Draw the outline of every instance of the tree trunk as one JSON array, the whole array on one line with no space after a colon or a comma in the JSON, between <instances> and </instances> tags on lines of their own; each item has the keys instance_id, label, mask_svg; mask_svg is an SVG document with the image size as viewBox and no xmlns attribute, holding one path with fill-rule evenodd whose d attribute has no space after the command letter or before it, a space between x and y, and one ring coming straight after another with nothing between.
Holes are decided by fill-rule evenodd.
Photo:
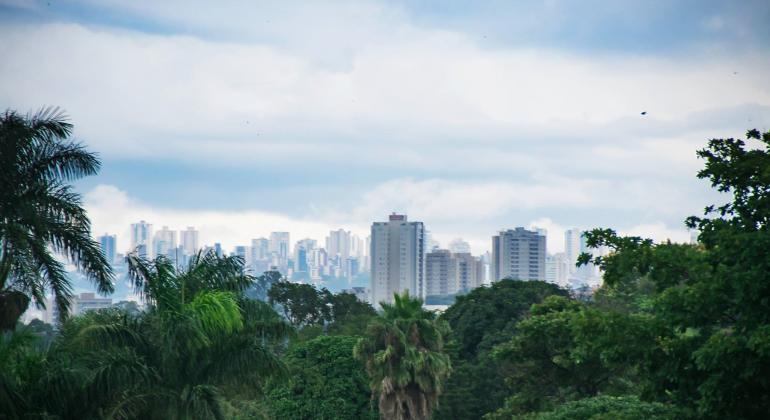
<instances>
[{"instance_id":1,"label":"tree trunk","mask_svg":"<svg viewBox=\"0 0 770 420\"><path fill-rule=\"evenodd\" d=\"M18 321L21 316L27 309L31 299L24 293L17 291L5 291L0 293L0 332L9 331L14 330Z\"/></svg>"}]
</instances>

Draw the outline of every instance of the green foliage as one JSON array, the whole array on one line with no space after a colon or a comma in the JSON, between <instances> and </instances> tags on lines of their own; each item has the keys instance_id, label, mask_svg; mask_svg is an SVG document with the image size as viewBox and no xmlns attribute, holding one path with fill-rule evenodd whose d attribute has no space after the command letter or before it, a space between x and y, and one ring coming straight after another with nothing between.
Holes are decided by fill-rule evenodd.
<instances>
[{"instance_id":1,"label":"green foliage","mask_svg":"<svg viewBox=\"0 0 770 420\"><path fill-rule=\"evenodd\" d=\"M579 400L567 403L551 411L534 414L520 417L527 420L646 420L650 419L667 420L672 420L680 418L680 412L672 406L659 403L641 401L635 396L620 396L616 397L603 395ZM489 419L509 419L512 417L502 417L490 416Z\"/></svg>"},{"instance_id":2,"label":"green foliage","mask_svg":"<svg viewBox=\"0 0 770 420\"><path fill-rule=\"evenodd\" d=\"M55 255L64 256L93 281L99 293L113 292L112 271L97 243L90 238L90 222L83 208L80 195L74 192L68 182L97 173L100 165L96 156L86 151L82 145L70 141L72 126L58 109L46 108L35 114L24 116L10 110L0 116L0 331L13 329L18 319L32 301L39 307L45 307L45 297L47 290L52 293L61 321L66 318L72 297L72 288L63 264Z\"/></svg>"},{"instance_id":3,"label":"green foliage","mask_svg":"<svg viewBox=\"0 0 770 420\"><path fill-rule=\"evenodd\" d=\"M612 230L595 230L588 235L588 244L609 246L613 251L608 257L592 259L605 270L605 282L608 288L635 287L643 282L653 283L656 292L644 309L660 327L655 338L638 343L647 350L628 362L638 365L644 396L677 404L698 418L760 418L770 412L770 352L769 328L770 322L770 203L770 133L761 134L752 129L746 136L759 147L748 148L743 140L714 139L698 155L707 161L697 177L709 179L718 190L732 195L732 201L724 205L706 207L704 217L689 217L687 225L700 230L699 245L655 244L635 238L620 238Z\"/></svg>"},{"instance_id":4,"label":"green foliage","mask_svg":"<svg viewBox=\"0 0 770 420\"><path fill-rule=\"evenodd\" d=\"M264 301L268 301L268 292L274 284L280 282L283 278L280 272L275 270L266 271L255 278L253 286L246 291L246 296L253 299Z\"/></svg>"},{"instance_id":5,"label":"green foliage","mask_svg":"<svg viewBox=\"0 0 770 420\"><path fill-rule=\"evenodd\" d=\"M545 299L543 303L533 306L530 317L518 323L516 335L508 342L495 348L494 356L510 365L507 380L514 394L508 399L502 412L510 414L523 414L528 412L548 410L568 401L595 396L601 393L622 394L634 391L634 372L627 359L639 356L640 349L638 343L655 339L655 332L647 315L632 315L596 309L583 303L558 296L552 296Z\"/></svg>"},{"instance_id":6,"label":"green foliage","mask_svg":"<svg viewBox=\"0 0 770 420\"><path fill-rule=\"evenodd\" d=\"M266 401L273 418L282 419L375 419L379 416L370 402L370 391L365 370L361 364L353 358L353 349L359 338L346 336L323 336L299 344L291 349L284 359L289 368L291 379L274 387L270 390Z\"/></svg>"},{"instance_id":7,"label":"green foliage","mask_svg":"<svg viewBox=\"0 0 770 420\"><path fill-rule=\"evenodd\" d=\"M88 312L64 323L58 336L48 351L38 353L36 364L28 364L26 373L16 375L23 379L17 387L25 397L17 406L31 416L68 418L143 418L152 419L223 418L236 416L239 401L257 398L266 379L284 374L285 368L273 350L283 342L291 330L267 303L244 299L241 292L250 286L250 278L243 275L240 259L230 257L220 258L212 253L196 257L185 271L177 273L167 260L160 258L152 262L129 256L129 271L138 290L142 291L149 308L145 312L131 313L117 308ZM20 368L12 366L12 372L21 372Z\"/></svg>"},{"instance_id":8,"label":"green foliage","mask_svg":"<svg viewBox=\"0 0 770 420\"><path fill-rule=\"evenodd\" d=\"M277 306L282 309L283 314L292 325L296 327L321 323L326 319L331 318L330 310L325 304L324 294L329 292L325 290L321 291L317 290L314 286L307 284L295 283L287 281L281 281L273 285L268 292L269 303Z\"/></svg>"},{"instance_id":9,"label":"green foliage","mask_svg":"<svg viewBox=\"0 0 770 420\"><path fill-rule=\"evenodd\" d=\"M403 295L394 295L394 304L381 303L383 312L370 323L365 337L360 339L354 350L355 357L366 363L366 369L369 376L373 399L377 399L381 417L390 420L429 419L437 406L444 382L451 372L451 362L444 350L444 339L450 330L445 321L437 320L435 313L422 309L422 300L410 297L406 291Z\"/></svg>"},{"instance_id":10,"label":"green foliage","mask_svg":"<svg viewBox=\"0 0 770 420\"><path fill-rule=\"evenodd\" d=\"M459 356L466 359L476 356L479 352L489 350L495 345L506 340L515 328L515 324L527 314L532 304L542 301L545 297L553 295L568 296L567 292L552 284L538 281L522 281L506 279L496 282L488 287L479 287L466 295L457 297L456 303L445 311L441 318L449 323L453 331L452 338L457 341Z\"/></svg>"},{"instance_id":11,"label":"green foliage","mask_svg":"<svg viewBox=\"0 0 770 420\"><path fill-rule=\"evenodd\" d=\"M436 414L436 418L449 419L476 419L501 407L511 391L505 382L510 366L493 358L490 352L495 345L510 340L516 332L516 324L528 314L532 305L540 302L548 296L567 296L567 292L554 285L543 282L535 281L502 280L487 287L478 288L463 296L458 297L456 303L447 309L440 317L452 327L447 350L452 359L453 372L447 383ZM469 395L484 396L483 398L468 398Z\"/></svg>"},{"instance_id":12,"label":"green foliage","mask_svg":"<svg viewBox=\"0 0 770 420\"><path fill-rule=\"evenodd\" d=\"M306 339L311 339L323 333L326 327L331 334L358 335L362 334L369 320L376 315L374 308L368 303L359 301L354 294L346 293L333 294L326 289L317 289L311 285L282 281L274 284L268 292L269 302L278 307L289 322L296 327L301 328L300 336Z\"/></svg>"}]
</instances>

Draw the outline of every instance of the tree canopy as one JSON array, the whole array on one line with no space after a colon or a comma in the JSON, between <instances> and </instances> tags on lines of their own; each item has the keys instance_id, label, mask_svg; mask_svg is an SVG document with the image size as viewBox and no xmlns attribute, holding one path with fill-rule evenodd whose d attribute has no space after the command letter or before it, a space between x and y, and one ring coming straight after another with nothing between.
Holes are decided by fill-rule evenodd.
<instances>
[{"instance_id":1,"label":"tree canopy","mask_svg":"<svg viewBox=\"0 0 770 420\"><path fill-rule=\"evenodd\" d=\"M38 307L46 308L46 292L51 292L61 321L68 316L73 294L72 287L63 263L57 259L57 255L66 257L95 284L98 291L105 294L113 292L112 271L98 245L90 236L90 222L82 205L81 196L74 191L69 183L82 177L96 174L100 168L99 159L81 145L70 140L72 126L58 108L45 108L34 114L24 116L10 110L0 116L0 331L12 329L32 299Z\"/></svg>"}]
</instances>

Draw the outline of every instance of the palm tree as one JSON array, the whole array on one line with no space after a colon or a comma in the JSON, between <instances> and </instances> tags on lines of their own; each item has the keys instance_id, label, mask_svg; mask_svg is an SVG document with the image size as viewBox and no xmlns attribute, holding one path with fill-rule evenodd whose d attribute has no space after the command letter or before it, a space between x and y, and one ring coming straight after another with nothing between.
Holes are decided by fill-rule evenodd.
<instances>
[{"instance_id":1,"label":"palm tree","mask_svg":"<svg viewBox=\"0 0 770 420\"><path fill-rule=\"evenodd\" d=\"M354 355L360 360L364 361L369 375L373 398L378 397L379 410L381 418L389 420L428 420L437 405L443 382L451 373L451 364L448 355L443 352L443 341L448 332L449 326L444 322L436 319L436 313L422 309L422 300L410 297L407 291L402 295L394 294L394 304L381 303L382 313L368 327L366 336L359 341L354 350Z\"/></svg>"},{"instance_id":2,"label":"palm tree","mask_svg":"<svg viewBox=\"0 0 770 420\"><path fill-rule=\"evenodd\" d=\"M65 256L95 283L98 291L105 294L113 292L112 271L98 245L90 236L90 222L82 205L80 195L74 192L68 182L97 173L101 165L95 155L86 151L82 145L69 140L72 130L63 113L56 108L46 108L33 115L22 116L12 110L0 115L0 331L13 329L18 319L27 308L31 299L39 307L44 308L46 291L51 290L61 321L68 315L73 291L62 262L56 258L56 254Z\"/></svg>"},{"instance_id":3,"label":"palm tree","mask_svg":"<svg viewBox=\"0 0 770 420\"><path fill-rule=\"evenodd\" d=\"M187 269L177 273L172 263L162 256L150 262L131 254L127 259L130 277L150 308L137 316L117 310L86 314L65 324L56 350L63 354L76 354L87 372L81 390L47 410L64 418L70 418L225 419L232 408L226 395L237 394L243 399L255 399L266 378L282 375L286 369L274 352L274 346L281 344L292 329L266 303L243 298L243 292L253 284L253 277L243 274L242 261L239 257L218 257L213 253L195 255ZM42 388L60 389L54 382L43 382ZM38 407L45 406L47 398L29 404ZM71 362L66 368L79 365Z\"/></svg>"}]
</instances>

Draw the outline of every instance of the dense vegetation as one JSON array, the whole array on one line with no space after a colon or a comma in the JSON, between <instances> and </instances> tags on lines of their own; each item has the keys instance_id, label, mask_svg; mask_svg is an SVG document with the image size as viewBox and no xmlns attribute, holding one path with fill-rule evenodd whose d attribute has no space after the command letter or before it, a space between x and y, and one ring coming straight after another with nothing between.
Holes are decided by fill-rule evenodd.
<instances>
[{"instance_id":1,"label":"dense vegetation","mask_svg":"<svg viewBox=\"0 0 770 420\"><path fill-rule=\"evenodd\" d=\"M645 238L620 236L610 229L596 229L586 234L588 245L612 249L606 257L581 256L580 262L597 264L604 272L604 286L589 295L576 295L545 282L504 280L461 296L440 316L423 309L421 300L402 294L378 310L352 296L287 281L272 271L255 278L244 272L240 258L201 254L179 271L164 257L150 261L128 255L129 276L146 304L143 311L127 303L69 318L66 309L72 289L54 255L61 252L92 277L101 292L111 291L111 271L90 238L88 219L67 181L97 171L97 158L68 139L71 127L58 113L47 111L27 117L8 111L0 120L0 241L0 418L117 418L179 419L220 418L339 419L678 419L765 418L770 411L770 133L748 132L748 140L714 139L698 154L706 163L698 175L732 198L724 205L706 207L704 216L687 218L686 224L699 232L698 244L653 243ZM41 305L49 292L61 310L56 328L38 321L22 326L17 319L31 301Z\"/></svg>"}]
</instances>

